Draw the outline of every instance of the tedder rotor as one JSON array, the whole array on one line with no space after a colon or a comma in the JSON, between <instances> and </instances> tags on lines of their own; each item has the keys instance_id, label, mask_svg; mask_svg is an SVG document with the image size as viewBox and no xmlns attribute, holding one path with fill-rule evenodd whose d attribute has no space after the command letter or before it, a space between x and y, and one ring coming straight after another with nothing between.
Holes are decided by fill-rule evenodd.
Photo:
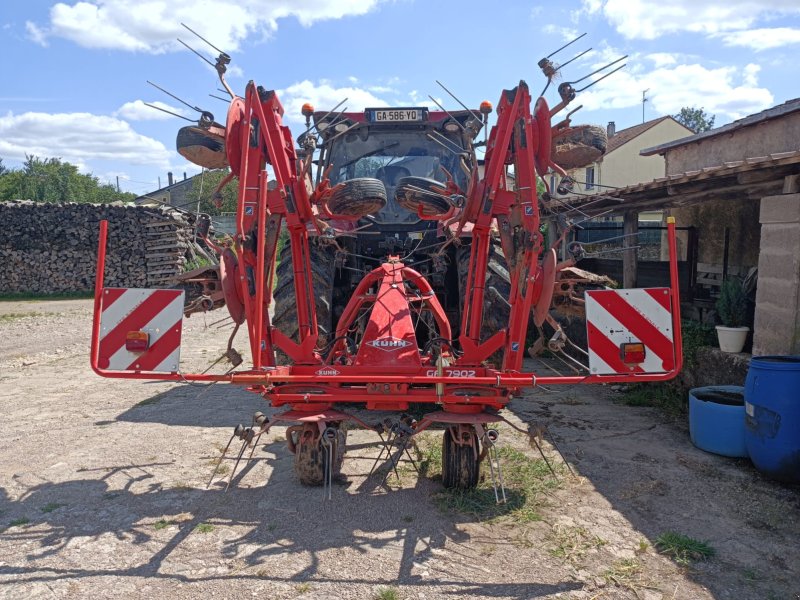
<instances>
[{"instance_id":1,"label":"tedder rotor","mask_svg":"<svg viewBox=\"0 0 800 600\"><path fill-rule=\"evenodd\" d=\"M345 420L378 432L387 456L405 453L413 437L436 422L443 425L443 482L447 487L470 488L478 484L480 465L487 455L498 501L505 497L494 453L501 410L524 389L541 385L657 381L673 378L682 367L675 225L668 221L670 287L646 289L580 289L583 284L599 281L574 267L582 248L563 245L573 223L567 218L550 219L547 172L561 175L561 187L570 188L571 180L558 162L557 142L574 130L568 118L553 126L552 118L575 98L576 90L566 81L559 86L560 102L551 109L543 95L534 98L525 82L502 92L496 108L497 120L483 141L476 141L493 108L487 101L478 110L436 111L423 107L369 108L362 112L316 113L309 104L303 107L308 129L296 141L283 121L284 109L276 93L250 82L243 97L232 95L225 125L206 119L178 135L179 152L208 168L226 165L238 180L236 235L227 247L206 239L219 255L218 279L230 317L247 331L251 361L247 367L229 342L227 355L234 368L225 374L194 374L181 371L179 357L184 291L107 288L103 286L107 223L100 224L91 365L101 376L186 382L229 382L261 395L272 407L286 409L269 418L257 412L250 427L237 426L232 437L242 441L238 458L276 423L288 423L287 439L301 483L329 485L341 468L346 442ZM535 347L548 350L570 366L568 375L523 370L523 355L535 337ZM565 307L586 317L585 349L568 335L560 314ZM350 406L401 413L398 419L371 425L347 411ZM418 421L406 414L412 404L431 406ZM545 58L540 64L550 81L556 68ZM602 150L586 146L583 153L594 161ZM485 159L479 165L474 148L485 144ZM288 231L288 241L279 249L281 229Z\"/></svg>"}]
</instances>

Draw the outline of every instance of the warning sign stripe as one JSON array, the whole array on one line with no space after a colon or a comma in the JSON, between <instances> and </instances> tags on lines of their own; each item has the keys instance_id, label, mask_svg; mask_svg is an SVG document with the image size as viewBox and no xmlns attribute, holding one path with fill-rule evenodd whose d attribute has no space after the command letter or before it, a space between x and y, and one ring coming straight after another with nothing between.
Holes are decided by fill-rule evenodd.
<instances>
[{"instance_id":1,"label":"warning sign stripe","mask_svg":"<svg viewBox=\"0 0 800 600\"><path fill-rule=\"evenodd\" d=\"M170 326L151 346L148 351L131 363L126 370L140 370L145 371L168 370L175 370L166 365L160 369L159 368L170 356L180 344L181 334L181 321Z\"/></svg>"},{"instance_id":2,"label":"warning sign stripe","mask_svg":"<svg viewBox=\"0 0 800 600\"><path fill-rule=\"evenodd\" d=\"M101 336L99 353L100 367L116 370L161 371L176 371L179 363L184 291L178 290L159 290L108 288L103 291L103 304L101 316ZM132 331L145 331L149 336L149 347L144 353L129 352L126 347L127 334Z\"/></svg>"},{"instance_id":3,"label":"warning sign stripe","mask_svg":"<svg viewBox=\"0 0 800 600\"><path fill-rule=\"evenodd\" d=\"M122 296L127 290L123 288L104 288L102 296L102 310L105 311L118 299Z\"/></svg>"},{"instance_id":4,"label":"warning sign stripe","mask_svg":"<svg viewBox=\"0 0 800 600\"><path fill-rule=\"evenodd\" d=\"M586 296L587 334L590 369L595 374L640 373L659 373L672 370L675 363L671 306L669 291L665 287L652 289L612 290L588 291ZM645 347L645 357L642 363L635 365L625 364L621 352L622 345L628 343L642 343Z\"/></svg>"},{"instance_id":5,"label":"warning sign stripe","mask_svg":"<svg viewBox=\"0 0 800 600\"><path fill-rule=\"evenodd\" d=\"M156 290L137 306L115 326L108 324L113 327L101 340L101 347L105 347L113 353L125 346L127 333L131 331L139 331L168 306L175 298L175 290ZM106 325L104 318L102 325Z\"/></svg>"},{"instance_id":6,"label":"warning sign stripe","mask_svg":"<svg viewBox=\"0 0 800 600\"><path fill-rule=\"evenodd\" d=\"M624 327L634 335L665 362L673 356L673 343L655 325L637 310L637 307L629 303L617 293L597 293L592 295L599 305L606 309Z\"/></svg>"},{"instance_id":7,"label":"warning sign stripe","mask_svg":"<svg viewBox=\"0 0 800 600\"><path fill-rule=\"evenodd\" d=\"M641 373L645 370L638 365L632 369L621 360L619 346L612 341L607 337L591 322L587 322L588 338L591 342L589 349L590 353L594 353L598 359L607 365L611 372L622 373Z\"/></svg>"}]
</instances>

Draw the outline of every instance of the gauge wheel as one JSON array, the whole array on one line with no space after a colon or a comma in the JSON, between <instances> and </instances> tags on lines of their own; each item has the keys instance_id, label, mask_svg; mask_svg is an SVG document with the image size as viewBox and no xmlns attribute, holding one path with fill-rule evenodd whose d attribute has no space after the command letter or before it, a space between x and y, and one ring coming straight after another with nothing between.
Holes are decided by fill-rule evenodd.
<instances>
[{"instance_id":1,"label":"gauge wheel","mask_svg":"<svg viewBox=\"0 0 800 600\"><path fill-rule=\"evenodd\" d=\"M453 437L452 429L448 427L444 432L442 445L442 479L445 488L472 489L478 485L480 468L477 435L472 428L469 434L472 438L472 444L457 444Z\"/></svg>"},{"instance_id":2,"label":"gauge wheel","mask_svg":"<svg viewBox=\"0 0 800 600\"><path fill-rule=\"evenodd\" d=\"M294 457L294 469L298 478L303 485L314 486L319 486L323 484L327 473L329 458L328 449L321 444L321 437L316 422L305 425L298 435ZM332 480L340 477L346 446L347 431L335 426L336 435L333 441L333 447L332 451L333 463Z\"/></svg>"}]
</instances>

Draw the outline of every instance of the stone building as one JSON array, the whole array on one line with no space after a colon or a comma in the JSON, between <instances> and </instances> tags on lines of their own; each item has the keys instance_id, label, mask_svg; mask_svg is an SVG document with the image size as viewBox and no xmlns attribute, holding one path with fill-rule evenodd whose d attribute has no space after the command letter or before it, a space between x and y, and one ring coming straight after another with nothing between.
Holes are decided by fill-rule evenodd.
<instances>
[{"instance_id":1,"label":"stone building","mask_svg":"<svg viewBox=\"0 0 800 600\"><path fill-rule=\"evenodd\" d=\"M598 214L611 209L624 216L625 233L635 235L638 229L638 214L645 211L668 210L676 219L677 225L697 227L700 240L696 256L690 259L697 270L692 282L701 281L699 265L710 270L707 282L711 284L716 273L717 287L723 277L757 268L757 291L754 321L753 354L800 354L800 98L708 131L641 150L643 156L664 156L664 176L618 189L605 189L600 194L569 199L571 203L587 205L586 212ZM637 262L635 248L623 253L625 287L636 281Z\"/></svg>"}]
</instances>

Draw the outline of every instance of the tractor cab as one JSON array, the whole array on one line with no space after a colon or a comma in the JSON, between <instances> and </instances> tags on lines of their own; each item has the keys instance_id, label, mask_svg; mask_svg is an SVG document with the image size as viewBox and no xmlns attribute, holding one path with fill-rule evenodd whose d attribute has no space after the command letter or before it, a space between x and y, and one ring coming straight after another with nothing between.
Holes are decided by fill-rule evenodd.
<instances>
[{"instance_id":1,"label":"tractor cab","mask_svg":"<svg viewBox=\"0 0 800 600\"><path fill-rule=\"evenodd\" d=\"M315 123L322 139L319 176L326 172L332 186L357 178L370 178L382 181L386 194L386 204L368 218L369 222L382 225L393 224L415 224L421 221L416 210L411 210L397 192L402 189L403 180L410 177L427 180L434 186L436 181L444 188L450 180L461 190L466 190L469 175L474 163L472 140L483 125L469 110L450 113L429 111L425 108L390 108L386 109L368 109L361 113L344 113L332 116L328 113L314 113Z\"/></svg>"}]
</instances>

